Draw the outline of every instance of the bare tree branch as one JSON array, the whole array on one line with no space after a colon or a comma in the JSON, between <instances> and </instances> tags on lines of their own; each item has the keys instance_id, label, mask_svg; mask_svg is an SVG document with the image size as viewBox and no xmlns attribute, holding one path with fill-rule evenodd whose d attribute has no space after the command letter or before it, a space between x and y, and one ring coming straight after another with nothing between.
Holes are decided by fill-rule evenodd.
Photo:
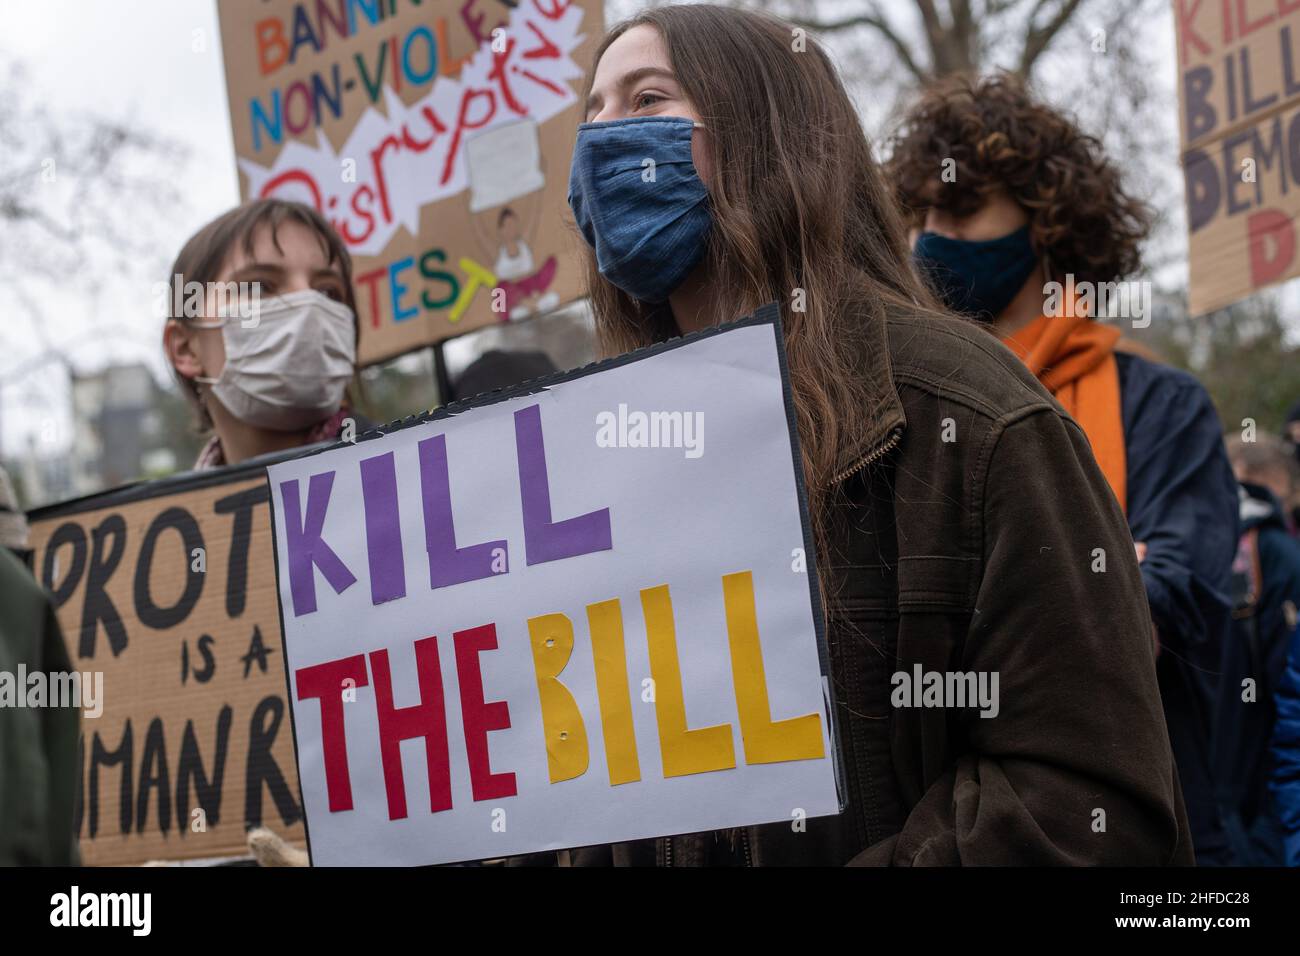
<instances>
[{"instance_id":1,"label":"bare tree branch","mask_svg":"<svg viewBox=\"0 0 1300 956\"><path fill-rule=\"evenodd\" d=\"M944 32L944 26L933 0L914 0L921 14L923 23L932 46L942 43L942 39Z\"/></svg>"},{"instance_id":2,"label":"bare tree branch","mask_svg":"<svg viewBox=\"0 0 1300 956\"><path fill-rule=\"evenodd\" d=\"M1047 48L1055 37L1080 7L1083 0L1063 0L1051 18L1041 27L1035 27L1036 16L1046 5L1045 0L1039 0L1027 23L1027 33L1017 72L1024 77L1028 77L1037 59Z\"/></svg>"},{"instance_id":3,"label":"bare tree branch","mask_svg":"<svg viewBox=\"0 0 1300 956\"><path fill-rule=\"evenodd\" d=\"M1015 6L1018 0L986 0L983 11L984 18L988 19L996 17L1012 7Z\"/></svg>"},{"instance_id":4,"label":"bare tree branch","mask_svg":"<svg viewBox=\"0 0 1300 956\"><path fill-rule=\"evenodd\" d=\"M967 69L976 67L976 58L979 45L979 31L973 15L970 0L950 0L952 19L951 34L955 45L959 47Z\"/></svg>"},{"instance_id":5,"label":"bare tree branch","mask_svg":"<svg viewBox=\"0 0 1300 956\"><path fill-rule=\"evenodd\" d=\"M807 18L793 17L791 23L819 33L830 33L841 32L864 26L872 28L890 43L899 59L918 82L923 82L930 78L930 72L919 65L912 49L874 5L869 12L837 20L827 21L820 21Z\"/></svg>"},{"instance_id":6,"label":"bare tree branch","mask_svg":"<svg viewBox=\"0 0 1300 956\"><path fill-rule=\"evenodd\" d=\"M128 281L143 284L160 252L158 238L170 213L185 206L174 184L188 154L177 142L116 118L70 111L54 112L35 98L21 68L0 56L0 277L0 294L6 308L30 314L35 335L20 332L0 322L0 356L20 360L32 352L32 342L64 352L84 341L106 341L75 333L55 347L45 340L44 329L57 326L55 312L69 291L94 295L108 282ZM141 329L119 336L122 342L139 341ZM107 326L100 322L95 331L104 332Z\"/></svg>"}]
</instances>

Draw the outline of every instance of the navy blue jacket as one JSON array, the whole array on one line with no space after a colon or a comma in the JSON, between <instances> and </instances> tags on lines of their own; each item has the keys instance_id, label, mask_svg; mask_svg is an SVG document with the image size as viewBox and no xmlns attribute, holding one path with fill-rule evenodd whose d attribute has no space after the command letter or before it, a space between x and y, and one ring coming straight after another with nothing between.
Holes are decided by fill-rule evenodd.
<instances>
[{"instance_id":1,"label":"navy blue jacket","mask_svg":"<svg viewBox=\"0 0 1300 956\"><path fill-rule=\"evenodd\" d=\"M1293 634L1286 666L1275 698L1276 714L1272 753L1273 759L1271 787L1283 836L1286 866L1300 866L1300 630Z\"/></svg>"},{"instance_id":2,"label":"navy blue jacket","mask_svg":"<svg viewBox=\"0 0 1300 956\"><path fill-rule=\"evenodd\" d=\"M1222 648L1231 623L1230 577L1238 536L1238 490L1222 440L1220 420L1205 389L1188 373L1126 353L1117 353L1127 465L1127 517L1134 541L1147 544L1147 558L1140 564L1153 620L1158 629L1162 652L1157 661L1157 672L1172 748L1183 788L1198 864L1227 864L1231 858L1227 836L1217 806L1211 766L1211 745Z\"/></svg>"},{"instance_id":3,"label":"navy blue jacket","mask_svg":"<svg viewBox=\"0 0 1300 956\"><path fill-rule=\"evenodd\" d=\"M1250 523L1260 528L1258 540L1263 581L1259 600L1260 630L1269 637L1267 658L1274 690L1274 716L1270 768L1270 787L1273 799L1272 815L1280 827L1286 866L1300 866L1300 630L1296 625L1296 610L1300 605L1300 542L1288 535L1277 500L1269 496L1270 511ZM1254 497L1261 498L1262 490L1247 486Z\"/></svg>"},{"instance_id":4,"label":"navy blue jacket","mask_svg":"<svg viewBox=\"0 0 1300 956\"><path fill-rule=\"evenodd\" d=\"M1223 657L1220 705L1215 725L1214 769L1223 818L1234 847L1234 862L1244 865L1273 866L1283 863L1281 827L1268 786L1273 765L1269 743L1275 732L1276 713L1275 702L1295 628L1295 605L1300 599L1300 545L1288 533L1279 504L1266 488L1243 482L1240 491L1240 518L1242 542L1235 571L1236 620ZM1247 677L1253 684L1253 693L1248 693Z\"/></svg>"}]
</instances>

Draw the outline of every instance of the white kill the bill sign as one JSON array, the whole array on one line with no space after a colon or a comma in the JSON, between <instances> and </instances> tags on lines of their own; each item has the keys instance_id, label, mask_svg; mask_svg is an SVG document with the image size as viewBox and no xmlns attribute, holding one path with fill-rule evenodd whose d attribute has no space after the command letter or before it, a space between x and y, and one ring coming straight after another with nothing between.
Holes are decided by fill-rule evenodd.
<instances>
[{"instance_id":1,"label":"white kill the bill sign","mask_svg":"<svg viewBox=\"0 0 1300 956\"><path fill-rule=\"evenodd\" d=\"M826 696L824 639L777 320L761 316L506 393L487 404L451 411L269 467L279 591L300 776L312 859L317 865L433 864L833 814L840 809ZM611 443L608 417L622 405L639 412L674 412L708 426L707 454L682 442Z\"/></svg>"}]
</instances>

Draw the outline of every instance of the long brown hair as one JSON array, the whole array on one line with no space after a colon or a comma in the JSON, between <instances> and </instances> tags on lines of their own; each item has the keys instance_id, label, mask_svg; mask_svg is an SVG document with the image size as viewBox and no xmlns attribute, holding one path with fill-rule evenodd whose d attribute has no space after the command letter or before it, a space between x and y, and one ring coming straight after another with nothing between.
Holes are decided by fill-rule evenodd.
<instances>
[{"instance_id":1,"label":"long brown hair","mask_svg":"<svg viewBox=\"0 0 1300 956\"><path fill-rule=\"evenodd\" d=\"M913 268L901 220L855 110L832 62L818 44L778 18L727 7L699 4L651 8L612 28L597 49L594 63L626 31L641 24L655 27L664 39L677 81L709 132L713 170L708 192L713 221L706 261L711 283L724 292L714 323L736 318L774 300L780 305L813 530L825 569L828 513L839 454L860 447L877 423L868 397L882 384L864 382L861 375L862 323L882 323L888 310L939 310ZM594 254L588 249L587 276L601 351L614 355L679 334L666 308L643 305L598 275Z\"/></svg>"}]
</instances>

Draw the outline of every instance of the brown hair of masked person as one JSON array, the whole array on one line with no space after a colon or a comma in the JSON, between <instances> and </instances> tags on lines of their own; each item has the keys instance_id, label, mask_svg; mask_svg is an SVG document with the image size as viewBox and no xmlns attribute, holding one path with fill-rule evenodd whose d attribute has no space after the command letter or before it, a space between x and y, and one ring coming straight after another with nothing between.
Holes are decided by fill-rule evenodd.
<instances>
[{"instance_id":1,"label":"brown hair of masked person","mask_svg":"<svg viewBox=\"0 0 1300 956\"><path fill-rule=\"evenodd\" d=\"M1137 564L1124 521L1078 429L1010 353L939 307L913 268L901 218L835 67L814 40L795 52L790 24L766 15L721 6L692 4L652 8L613 28L597 48L586 91L587 123L653 114L693 120L692 159L707 189L712 221L702 261L665 303L642 302L604 277L588 249L588 280L602 352L615 354L729 320L774 300L779 304L827 621L832 706L837 709L847 808L838 816L808 819L805 833L783 823L571 851L581 864L776 865L1162 864L1190 862L1186 823L1161 715ZM1002 673L1001 714L985 720L969 709L891 706L891 673L926 670ZM1085 555L1096 546L1111 554L1109 574L1090 574ZM939 438L949 418L957 422L959 442ZM1110 816L1105 834L1093 830L1099 806ZM666 71L670 80L641 80L653 70Z\"/></svg>"}]
</instances>

